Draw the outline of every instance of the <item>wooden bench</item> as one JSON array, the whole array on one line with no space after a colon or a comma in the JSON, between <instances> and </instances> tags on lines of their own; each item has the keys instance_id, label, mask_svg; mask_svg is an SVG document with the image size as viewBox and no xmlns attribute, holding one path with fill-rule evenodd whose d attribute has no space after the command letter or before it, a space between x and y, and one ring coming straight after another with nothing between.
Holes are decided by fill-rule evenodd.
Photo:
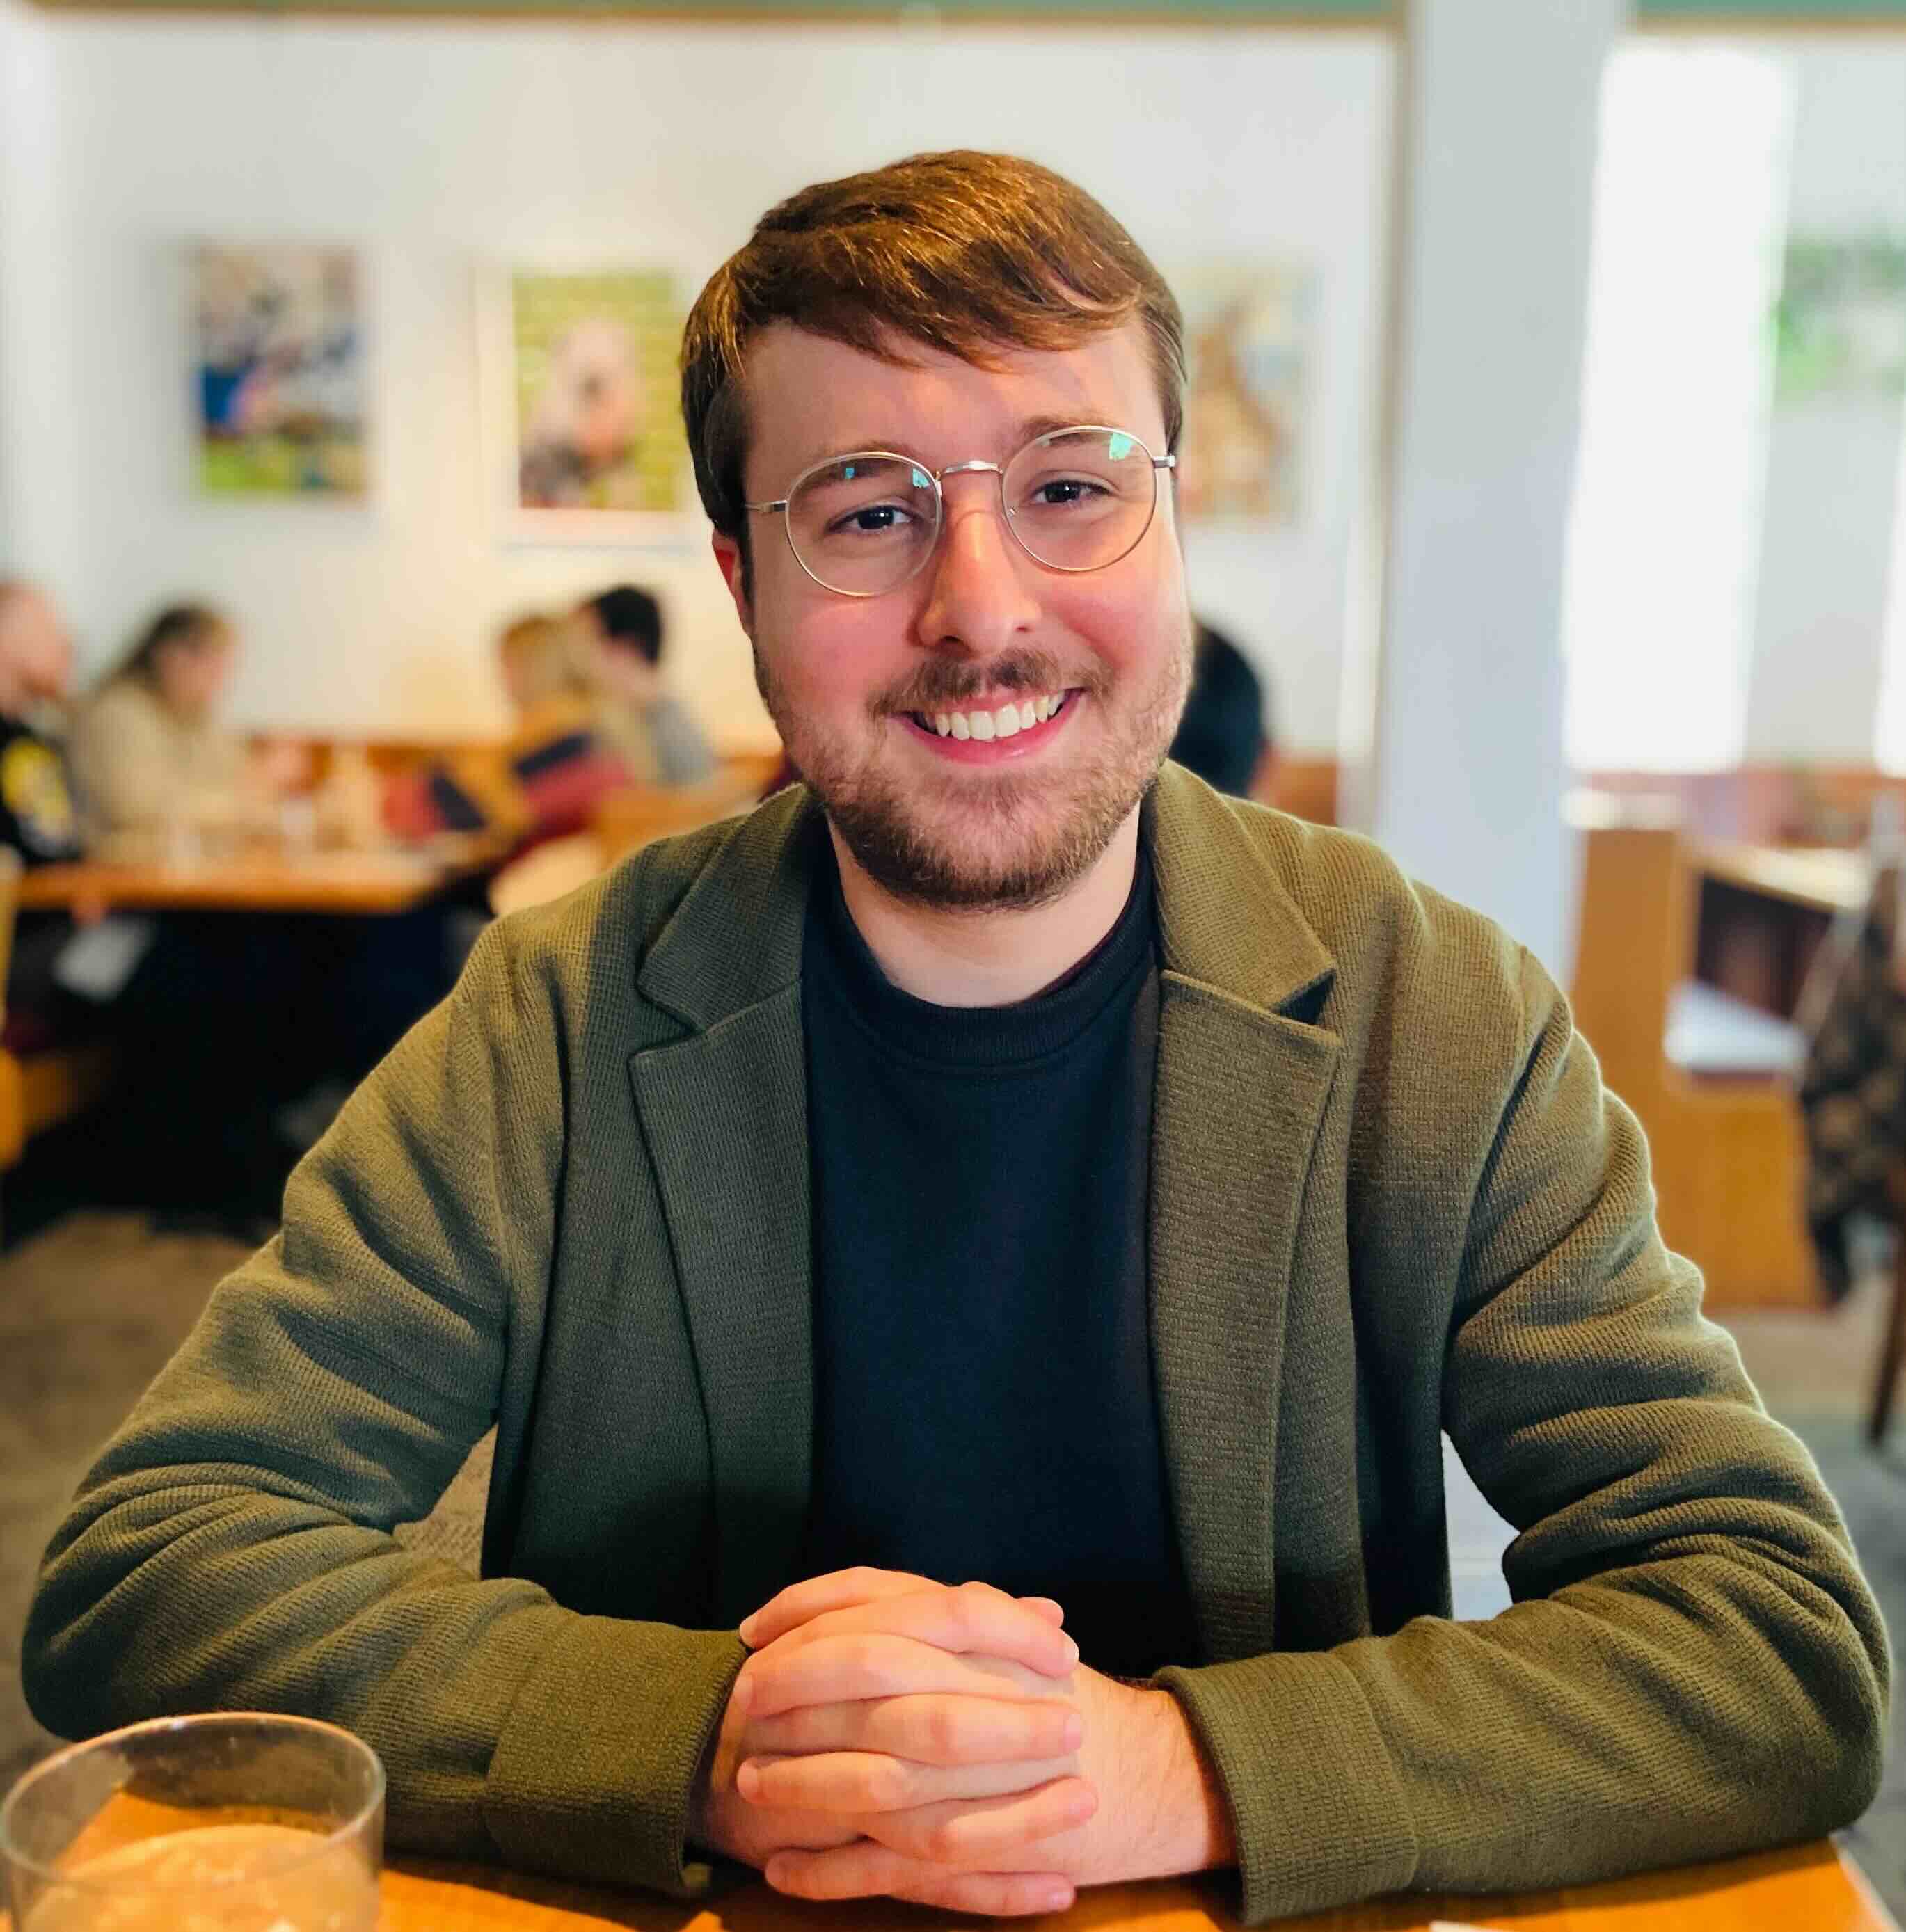
<instances>
[{"instance_id":1,"label":"wooden bench","mask_svg":"<svg viewBox=\"0 0 1906 1932\"><path fill-rule=\"evenodd\" d=\"M1577 1024L1597 1054L1606 1084L1634 1111L1648 1136L1664 1239L1702 1268L1711 1304L1813 1306L1819 1296L1801 1208L1805 1149L1790 1076L1799 1051L1792 1029L1693 982L1694 881L1677 825L1670 818L1643 813L1625 820L1616 813L1585 826L1580 935L1571 998Z\"/></svg>"}]
</instances>

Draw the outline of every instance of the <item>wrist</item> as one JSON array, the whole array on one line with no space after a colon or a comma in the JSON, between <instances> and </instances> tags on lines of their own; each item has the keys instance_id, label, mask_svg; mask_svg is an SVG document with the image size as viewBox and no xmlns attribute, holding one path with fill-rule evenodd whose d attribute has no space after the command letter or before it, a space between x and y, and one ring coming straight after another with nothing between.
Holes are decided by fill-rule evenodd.
<instances>
[{"instance_id":1,"label":"wrist","mask_svg":"<svg viewBox=\"0 0 1906 1932\"><path fill-rule=\"evenodd\" d=\"M1220 1780L1184 1707L1170 1691L1148 1686L1163 1742L1157 1876L1174 1876L1227 1867L1236 1863L1235 1836L1229 1802Z\"/></svg>"}]
</instances>

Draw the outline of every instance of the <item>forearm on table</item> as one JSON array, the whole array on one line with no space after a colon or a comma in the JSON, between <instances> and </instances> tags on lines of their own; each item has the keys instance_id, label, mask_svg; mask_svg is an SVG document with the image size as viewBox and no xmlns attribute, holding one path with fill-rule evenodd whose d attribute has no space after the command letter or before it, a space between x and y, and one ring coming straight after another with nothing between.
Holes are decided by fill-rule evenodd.
<instances>
[{"instance_id":1,"label":"forearm on table","mask_svg":"<svg viewBox=\"0 0 1906 1932\"><path fill-rule=\"evenodd\" d=\"M51 1729L76 1736L185 1708L240 1706L293 1711L346 1724L378 1750L389 1777L389 1828L393 1844L688 1894L705 1888L710 1874L685 1862L688 1810L694 1774L743 1652L734 1634L576 1615L521 1580L479 1581L305 1501L241 1491L230 1471L183 1470L170 1485L120 1483L89 1523L50 1562L26 1634L23 1672L34 1708Z\"/></svg>"},{"instance_id":2,"label":"forearm on table","mask_svg":"<svg viewBox=\"0 0 1906 1932\"><path fill-rule=\"evenodd\" d=\"M1814 1837L1858 1815L1876 1781L1884 1694L1858 1634L1827 1591L1754 1557L1667 1559L1583 1580L1479 1624L1420 1617L1397 1633L1314 1653L1274 1654L1164 1676L1188 1709L1232 1803L1246 1921L1322 1910L1407 1886L1470 1892L1580 1882Z\"/></svg>"}]
</instances>

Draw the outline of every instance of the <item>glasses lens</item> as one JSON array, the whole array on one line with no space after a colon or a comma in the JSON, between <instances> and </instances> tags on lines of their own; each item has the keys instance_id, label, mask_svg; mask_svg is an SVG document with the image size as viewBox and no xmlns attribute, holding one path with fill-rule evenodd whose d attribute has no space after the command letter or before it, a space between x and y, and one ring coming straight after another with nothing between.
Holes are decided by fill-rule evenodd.
<instances>
[{"instance_id":1,"label":"glasses lens","mask_svg":"<svg viewBox=\"0 0 1906 1932\"><path fill-rule=\"evenodd\" d=\"M851 595L875 595L894 587L915 572L933 545L938 526L938 496L932 478L923 469L905 458L875 454L843 456L803 478L791 498L787 512L788 531L797 556L811 575L832 590Z\"/></svg>"},{"instance_id":2,"label":"glasses lens","mask_svg":"<svg viewBox=\"0 0 1906 1932\"><path fill-rule=\"evenodd\" d=\"M1008 465L1001 483L1004 501L1015 535L1032 556L1056 568L1081 572L1103 567L1126 555L1143 536L1152 518L1156 500L1156 473L1149 452L1136 438L1122 430L1082 427L1056 431L1026 446Z\"/></svg>"}]
</instances>

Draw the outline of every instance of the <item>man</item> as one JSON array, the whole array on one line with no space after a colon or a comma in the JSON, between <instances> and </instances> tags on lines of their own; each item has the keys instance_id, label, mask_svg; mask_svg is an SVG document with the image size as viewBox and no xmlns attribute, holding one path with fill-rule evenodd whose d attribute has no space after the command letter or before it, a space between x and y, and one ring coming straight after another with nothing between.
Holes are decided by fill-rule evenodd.
<instances>
[{"instance_id":1,"label":"man","mask_svg":"<svg viewBox=\"0 0 1906 1932\"><path fill-rule=\"evenodd\" d=\"M14 848L26 865L71 861L81 854L77 819L63 751L41 730L37 713L64 701L68 694L74 657L71 640L55 608L43 592L23 580L0 579L0 842Z\"/></svg>"},{"instance_id":2,"label":"man","mask_svg":"<svg viewBox=\"0 0 1906 1932\"><path fill-rule=\"evenodd\" d=\"M599 724L624 764L645 782L666 785L696 784L712 776L715 761L707 742L685 706L664 686L659 666L664 644L661 608L652 595L634 586L618 584L584 602L573 614L590 653L595 676L613 707Z\"/></svg>"},{"instance_id":3,"label":"man","mask_svg":"<svg viewBox=\"0 0 1906 1932\"><path fill-rule=\"evenodd\" d=\"M699 300L684 344L684 409L716 548L773 715L806 780L740 821L649 849L572 901L493 928L452 999L402 1043L293 1180L282 1239L239 1271L92 1472L50 1550L24 1645L34 1708L65 1731L212 1702L323 1712L383 1752L396 1842L698 1893L719 1854L812 1898L881 1893L1000 1915L1051 1909L1100 1882L1234 1865L1253 1920L1401 1887L1533 1887L1817 1834L1856 1814L1874 1790L1889 1668L1878 1617L1805 1452L1772 1424L1653 1228L1644 1149L1539 967L1480 919L1407 882L1367 843L1222 800L1162 760L1184 698L1191 633L1169 472L1183 380L1176 305L1130 238L1076 187L1024 161L951 154L808 190L770 214ZM1517 1606L1485 1624L1451 1622L1439 1447L1442 1428L1520 1535L1505 1562ZM491 1421L498 1429L480 1582L402 1550L388 1532L425 1511Z\"/></svg>"}]
</instances>

